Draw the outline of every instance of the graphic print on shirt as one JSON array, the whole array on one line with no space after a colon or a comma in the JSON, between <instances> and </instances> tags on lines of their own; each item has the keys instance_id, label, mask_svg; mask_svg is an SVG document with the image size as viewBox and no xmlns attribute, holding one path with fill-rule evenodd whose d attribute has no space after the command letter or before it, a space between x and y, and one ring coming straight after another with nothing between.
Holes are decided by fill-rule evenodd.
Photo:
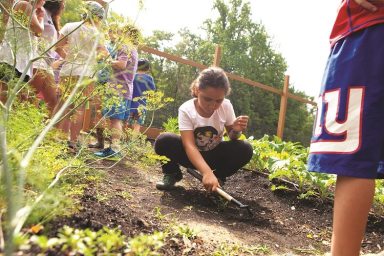
<instances>
[{"instance_id":1,"label":"graphic print on shirt","mask_svg":"<svg viewBox=\"0 0 384 256\"><path fill-rule=\"evenodd\" d=\"M325 92L318 102L318 111L316 123L314 129L314 136L312 139L310 147L310 153L348 154L355 153L361 146L362 121L365 87L350 87L347 93L347 97L340 97L340 90L334 90ZM345 99L345 101L339 100L341 99Z\"/></svg>"},{"instance_id":2,"label":"graphic print on shirt","mask_svg":"<svg viewBox=\"0 0 384 256\"><path fill-rule=\"evenodd\" d=\"M222 136L218 134L218 132L214 127L210 126L207 126L203 127L199 127L194 130L195 143L200 151L208 151L214 148L221 142L222 138Z\"/></svg>"}]
</instances>

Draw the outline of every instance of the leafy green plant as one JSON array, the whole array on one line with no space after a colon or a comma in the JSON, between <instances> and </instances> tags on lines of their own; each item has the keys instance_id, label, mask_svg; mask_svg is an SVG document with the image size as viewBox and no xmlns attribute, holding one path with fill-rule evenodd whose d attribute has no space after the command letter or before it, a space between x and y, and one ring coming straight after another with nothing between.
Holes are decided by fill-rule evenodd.
<instances>
[{"instance_id":1,"label":"leafy green plant","mask_svg":"<svg viewBox=\"0 0 384 256\"><path fill-rule=\"evenodd\" d=\"M125 238L118 229L110 229L105 227L96 232L89 229L76 229L66 226L64 226L59 232L57 237L49 238L43 235L35 235L31 236L27 243L30 245L35 245L43 252L50 250L64 252L69 255L84 255L88 256L99 254L108 255L120 252L126 247Z\"/></svg>"},{"instance_id":2,"label":"leafy green plant","mask_svg":"<svg viewBox=\"0 0 384 256\"><path fill-rule=\"evenodd\" d=\"M325 199L331 197L333 187L336 179L330 175L318 173L314 173L307 171L307 167L306 163L308 155L308 149L303 147L299 143L285 142L275 136L271 138L267 135L259 140L248 139L253 147L254 149L254 155L249 165L253 168L268 171L270 180L278 179L292 182L300 193L299 198L318 197L321 199ZM288 189L287 185L273 185L271 190L284 189Z\"/></svg>"},{"instance_id":3,"label":"leafy green plant","mask_svg":"<svg viewBox=\"0 0 384 256\"><path fill-rule=\"evenodd\" d=\"M374 201L374 208L376 213L379 214L383 215L384 213L384 181L382 180L376 180L375 194Z\"/></svg>"},{"instance_id":4,"label":"leafy green plant","mask_svg":"<svg viewBox=\"0 0 384 256\"><path fill-rule=\"evenodd\" d=\"M167 237L167 233L161 232L157 232L157 231L152 234L142 234L137 236L130 240L128 244L128 248L127 252L133 254L131 255L144 256L156 256L161 254L157 251L164 245L165 238Z\"/></svg>"},{"instance_id":5,"label":"leafy green plant","mask_svg":"<svg viewBox=\"0 0 384 256\"><path fill-rule=\"evenodd\" d=\"M190 240L196 238L197 234L195 230L191 228L187 225L183 224L180 224L173 227L173 230L176 235L180 235L181 237L186 238Z\"/></svg>"},{"instance_id":6,"label":"leafy green plant","mask_svg":"<svg viewBox=\"0 0 384 256\"><path fill-rule=\"evenodd\" d=\"M166 218L166 214L165 216L161 211L161 208L159 207L155 207L154 210L155 216L158 220L162 220Z\"/></svg>"},{"instance_id":7,"label":"leafy green plant","mask_svg":"<svg viewBox=\"0 0 384 256\"><path fill-rule=\"evenodd\" d=\"M174 117L171 117L167 119L167 121L162 124L163 128L165 132L169 132L177 134L179 133L178 123L178 119Z\"/></svg>"},{"instance_id":8,"label":"leafy green plant","mask_svg":"<svg viewBox=\"0 0 384 256\"><path fill-rule=\"evenodd\" d=\"M236 244L221 244L212 254L212 256L228 256L249 255L262 255L267 254L271 251L270 250L266 245L260 245L248 246Z\"/></svg>"}]
</instances>

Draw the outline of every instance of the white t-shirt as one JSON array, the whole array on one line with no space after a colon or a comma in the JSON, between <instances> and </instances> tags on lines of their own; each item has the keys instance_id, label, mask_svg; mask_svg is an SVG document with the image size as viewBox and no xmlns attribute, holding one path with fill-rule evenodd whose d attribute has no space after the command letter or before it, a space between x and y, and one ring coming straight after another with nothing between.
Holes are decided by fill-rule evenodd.
<instances>
[{"instance_id":1,"label":"white t-shirt","mask_svg":"<svg viewBox=\"0 0 384 256\"><path fill-rule=\"evenodd\" d=\"M52 19L52 15L50 11L46 10L44 18L44 30L42 34L38 39L38 49L41 53L44 52L50 47L57 42L58 37L57 32ZM53 71L51 67L52 62L55 60L55 53L54 49L52 49L46 53L45 58L43 58L39 59L33 63L33 68L41 69L44 70L48 71L53 74Z\"/></svg>"},{"instance_id":2,"label":"white t-shirt","mask_svg":"<svg viewBox=\"0 0 384 256\"><path fill-rule=\"evenodd\" d=\"M184 103L179 107L178 116L179 131L193 131L196 145L200 151L206 151L210 150L214 148L222 141L224 132L226 126L232 125L236 118L233 107L231 103L228 99L225 99L217 110L215 110L211 117L207 118L203 117L199 115L195 107L194 101L197 100L194 98L189 100Z\"/></svg>"},{"instance_id":3,"label":"white t-shirt","mask_svg":"<svg viewBox=\"0 0 384 256\"><path fill-rule=\"evenodd\" d=\"M64 36L68 35L68 47L66 48L67 54L64 64L60 72L60 76L80 76L85 68L85 76L91 77L94 73L95 68L97 63L96 60L96 51L93 51L94 44L95 42L101 34L99 32L96 27L88 24L79 25L83 22L74 22L65 24L60 31L60 34ZM87 67L85 64L91 55L91 61ZM98 44L101 44L100 40ZM72 33L70 32L75 31Z\"/></svg>"},{"instance_id":4,"label":"white t-shirt","mask_svg":"<svg viewBox=\"0 0 384 256\"><path fill-rule=\"evenodd\" d=\"M0 62L6 63L15 67L22 74L27 67L28 62L37 56L37 39L31 31L30 29L21 26L15 21L9 17L3 41L0 44ZM32 65L25 74L32 78ZM13 6L13 7L20 1L16 1Z\"/></svg>"}]
</instances>

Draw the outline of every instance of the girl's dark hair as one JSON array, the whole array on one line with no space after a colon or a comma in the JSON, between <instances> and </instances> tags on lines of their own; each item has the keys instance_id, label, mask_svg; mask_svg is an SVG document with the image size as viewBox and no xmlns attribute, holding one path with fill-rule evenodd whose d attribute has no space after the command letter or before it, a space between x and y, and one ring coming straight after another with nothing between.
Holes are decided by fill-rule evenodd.
<instances>
[{"instance_id":1,"label":"girl's dark hair","mask_svg":"<svg viewBox=\"0 0 384 256\"><path fill-rule=\"evenodd\" d=\"M60 23L61 12L63 11L64 7L64 0L47 0L44 5L44 8L50 12L54 26L57 31L59 31L61 26Z\"/></svg>"},{"instance_id":2,"label":"girl's dark hair","mask_svg":"<svg viewBox=\"0 0 384 256\"><path fill-rule=\"evenodd\" d=\"M150 63L148 59L147 59L142 58L138 60L138 66L137 70L140 71L146 72L150 70Z\"/></svg>"},{"instance_id":3,"label":"girl's dark hair","mask_svg":"<svg viewBox=\"0 0 384 256\"><path fill-rule=\"evenodd\" d=\"M209 67L200 72L199 76L193 81L190 88L191 90L191 95L196 98L196 90L199 89L205 89L209 87L224 89L225 93L225 95L229 95L229 94L231 90L229 81L227 75L226 75L224 70L218 67Z\"/></svg>"}]
</instances>

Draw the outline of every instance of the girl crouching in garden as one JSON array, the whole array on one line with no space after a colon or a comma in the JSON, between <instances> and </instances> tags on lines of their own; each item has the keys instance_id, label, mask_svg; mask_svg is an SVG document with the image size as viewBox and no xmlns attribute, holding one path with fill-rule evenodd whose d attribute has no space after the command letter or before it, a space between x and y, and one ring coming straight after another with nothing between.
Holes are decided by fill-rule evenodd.
<instances>
[{"instance_id":1,"label":"girl crouching in garden","mask_svg":"<svg viewBox=\"0 0 384 256\"><path fill-rule=\"evenodd\" d=\"M250 161L253 153L252 147L248 142L238 139L247 126L248 120L248 116L242 116L236 117L231 102L225 98L230 92L230 83L225 73L222 69L215 67L211 67L202 71L197 78L192 84L191 91L193 98L185 102L179 107L178 118L179 129L181 136L170 133L164 133L159 136L155 143L155 150L157 154L168 157L171 160L162 166L164 176L163 180L156 184L156 188L162 190L169 190L175 188L174 184L182 179L182 174L180 169L180 165L188 168L195 168L201 173L203 177L202 181L205 188L209 192L214 191L229 177ZM230 139L229 141L223 141L223 136L226 129Z\"/></svg>"}]
</instances>

